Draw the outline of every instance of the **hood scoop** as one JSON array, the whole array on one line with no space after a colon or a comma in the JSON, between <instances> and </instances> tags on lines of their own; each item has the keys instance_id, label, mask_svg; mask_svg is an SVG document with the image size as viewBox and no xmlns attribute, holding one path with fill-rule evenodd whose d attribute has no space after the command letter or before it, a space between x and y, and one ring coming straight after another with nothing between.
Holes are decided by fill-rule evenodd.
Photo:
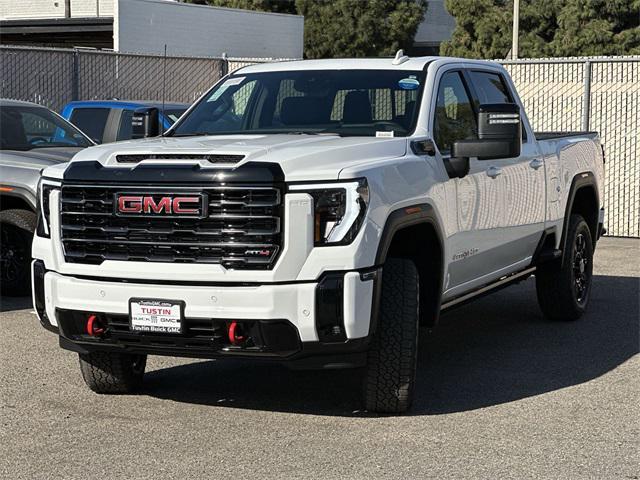
<instances>
[{"instance_id":1,"label":"hood scoop","mask_svg":"<svg viewBox=\"0 0 640 480\"><path fill-rule=\"evenodd\" d=\"M145 160L156 160L187 161L207 161L214 164L236 164L245 158L245 155L223 154L160 154L124 154L116 155L116 160L118 163L131 164L138 163Z\"/></svg>"}]
</instances>

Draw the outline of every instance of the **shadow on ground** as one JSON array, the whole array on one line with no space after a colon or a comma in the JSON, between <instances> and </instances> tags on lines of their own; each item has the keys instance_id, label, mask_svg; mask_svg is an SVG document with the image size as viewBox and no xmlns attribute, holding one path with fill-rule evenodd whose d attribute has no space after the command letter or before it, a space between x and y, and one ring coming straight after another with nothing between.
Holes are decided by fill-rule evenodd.
<instances>
[{"instance_id":1,"label":"shadow on ground","mask_svg":"<svg viewBox=\"0 0 640 480\"><path fill-rule=\"evenodd\" d=\"M639 311L640 279L631 277L595 276L589 313L577 322L555 323L545 320L537 307L534 282L530 280L443 315L439 328L434 333L422 335L419 359L418 385L412 415L459 412L500 404L582 383L603 375L639 352ZM149 372L145 377L144 394L180 402L261 410L344 416L359 415L360 378L357 371L311 372L293 372L277 365L263 365L235 360L205 361Z\"/></svg>"},{"instance_id":2,"label":"shadow on ground","mask_svg":"<svg viewBox=\"0 0 640 480\"><path fill-rule=\"evenodd\" d=\"M32 301L31 297L12 297L2 296L0 299L0 312L7 312L11 311L27 309L32 308Z\"/></svg>"}]
</instances>

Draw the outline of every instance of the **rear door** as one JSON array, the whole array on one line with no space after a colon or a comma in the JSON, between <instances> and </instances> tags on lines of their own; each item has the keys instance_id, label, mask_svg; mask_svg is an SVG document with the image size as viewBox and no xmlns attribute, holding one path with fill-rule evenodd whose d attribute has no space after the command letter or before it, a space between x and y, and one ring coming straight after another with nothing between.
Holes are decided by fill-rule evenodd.
<instances>
[{"instance_id":1,"label":"rear door","mask_svg":"<svg viewBox=\"0 0 640 480\"><path fill-rule=\"evenodd\" d=\"M475 170L484 170L485 184L489 184L498 193L499 215L494 219L500 235L500 252L495 255L504 268L518 267L532 256L544 230L545 214L545 176L543 159L534 136L531 131L525 116L522 111L523 135L521 154L518 158L477 161L477 159L471 160ZM475 67L467 69L465 73L469 79L476 109L481 104L504 103L518 103L503 72L497 69Z\"/></svg>"}]
</instances>

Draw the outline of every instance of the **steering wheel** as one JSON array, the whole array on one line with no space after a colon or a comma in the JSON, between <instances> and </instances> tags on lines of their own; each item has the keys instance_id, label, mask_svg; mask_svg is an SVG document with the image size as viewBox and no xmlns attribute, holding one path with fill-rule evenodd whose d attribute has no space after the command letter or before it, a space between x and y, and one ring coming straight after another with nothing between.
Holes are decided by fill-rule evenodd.
<instances>
[{"instance_id":1,"label":"steering wheel","mask_svg":"<svg viewBox=\"0 0 640 480\"><path fill-rule=\"evenodd\" d=\"M46 138L42 137L34 137L29 140L29 143L35 145L41 143L47 143L49 142Z\"/></svg>"}]
</instances>

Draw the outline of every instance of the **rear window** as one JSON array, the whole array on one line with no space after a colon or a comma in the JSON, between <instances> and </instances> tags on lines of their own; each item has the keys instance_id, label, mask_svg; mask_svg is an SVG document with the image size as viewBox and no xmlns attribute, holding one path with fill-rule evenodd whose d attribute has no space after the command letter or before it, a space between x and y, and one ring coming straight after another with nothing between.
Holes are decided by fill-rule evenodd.
<instances>
[{"instance_id":1,"label":"rear window","mask_svg":"<svg viewBox=\"0 0 640 480\"><path fill-rule=\"evenodd\" d=\"M110 111L108 108L74 108L71 116L70 121L79 128L96 142L102 142L105 128Z\"/></svg>"}]
</instances>

